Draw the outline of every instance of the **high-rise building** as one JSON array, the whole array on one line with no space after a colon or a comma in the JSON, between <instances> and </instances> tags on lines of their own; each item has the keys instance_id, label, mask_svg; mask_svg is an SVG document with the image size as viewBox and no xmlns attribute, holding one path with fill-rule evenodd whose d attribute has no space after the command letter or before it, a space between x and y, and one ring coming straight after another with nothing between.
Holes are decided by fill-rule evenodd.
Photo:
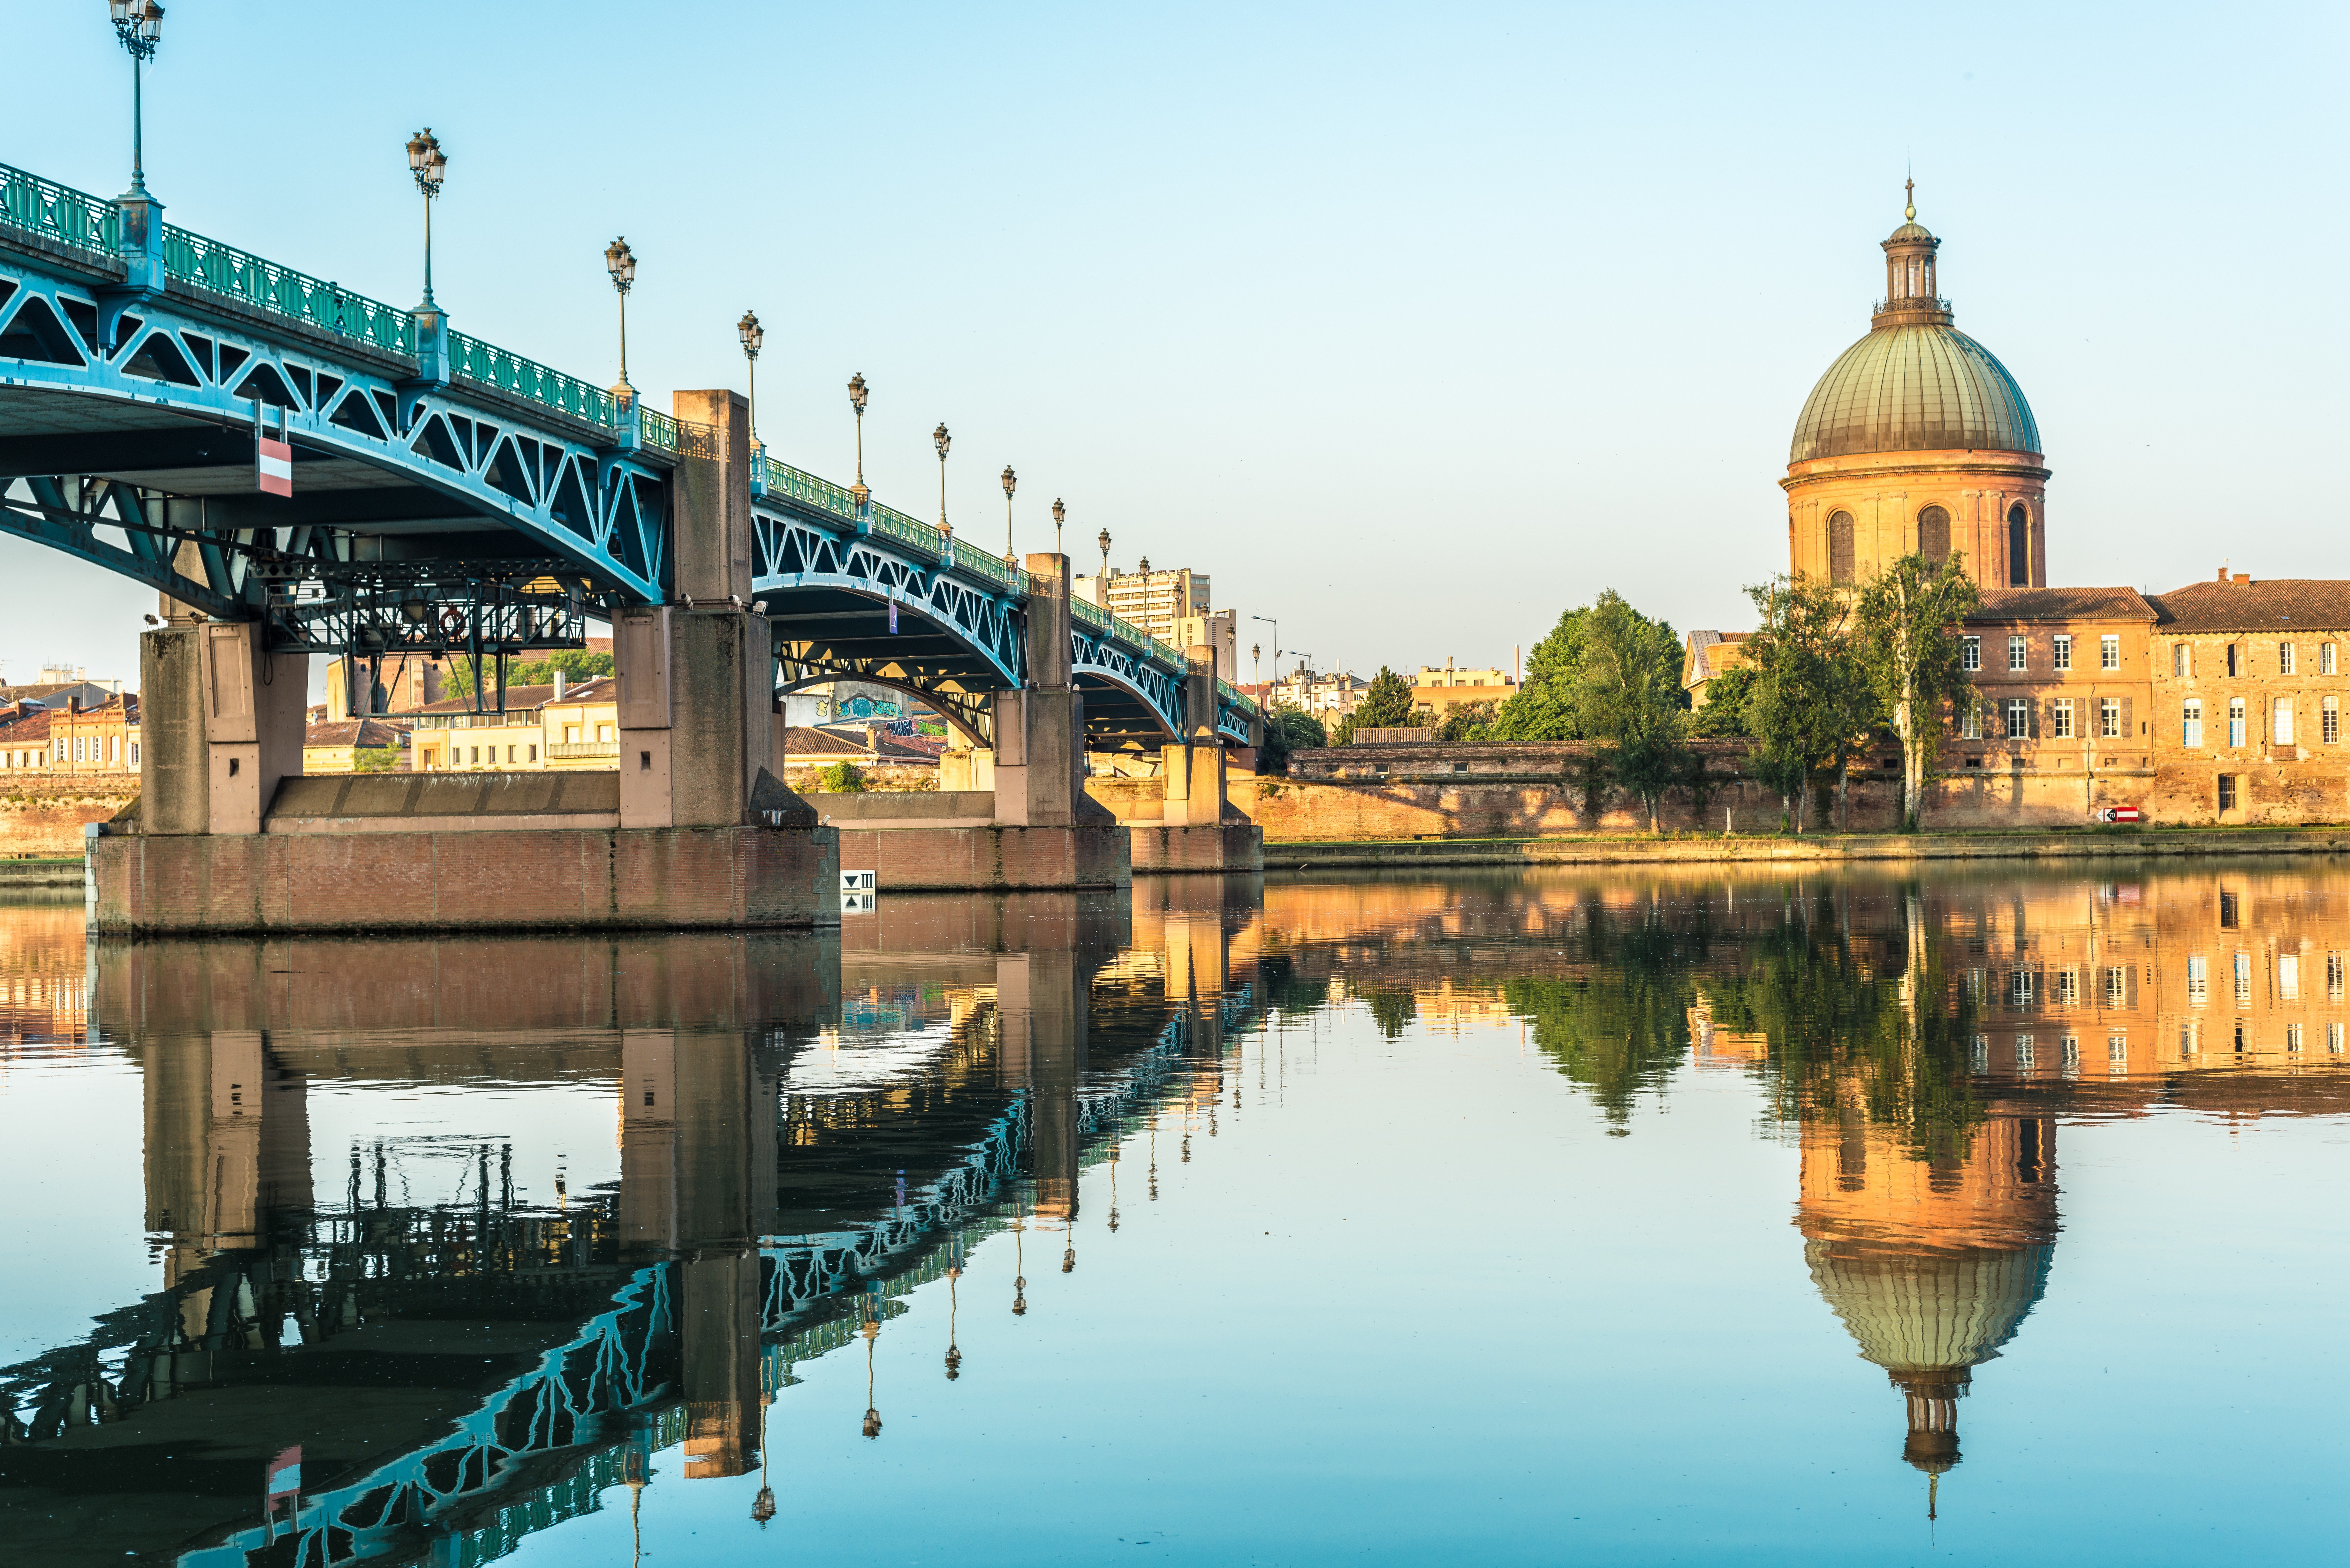
<instances>
[{"instance_id":1,"label":"high-rise building","mask_svg":"<svg viewBox=\"0 0 2350 1568\"><path fill-rule=\"evenodd\" d=\"M1101 605L1114 615L1170 643L1175 642L1179 620L1210 613L1210 577L1188 568L1150 571L1146 559L1143 569L1130 574L1113 570L1107 577L1078 576L1072 585L1073 596Z\"/></svg>"}]
</instances>

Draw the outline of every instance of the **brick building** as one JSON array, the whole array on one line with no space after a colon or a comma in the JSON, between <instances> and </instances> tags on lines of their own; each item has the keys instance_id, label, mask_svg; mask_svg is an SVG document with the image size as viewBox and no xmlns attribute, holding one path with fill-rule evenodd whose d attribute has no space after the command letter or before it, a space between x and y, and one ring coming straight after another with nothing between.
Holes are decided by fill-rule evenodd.
<instances>
[{"instance_id":1,"label":"brick building","mask_svg":"<svg viewBox=\"0 0 2350 1568\"><path fill-rule=\"evenodd\" d=\"M140 772L140 756L139 699L135 693L115 695L94 706L69 705L62 711L52 710L50 718L51 765L54 772L76 774L116 774Z\"/></svg>"}]
</instances>

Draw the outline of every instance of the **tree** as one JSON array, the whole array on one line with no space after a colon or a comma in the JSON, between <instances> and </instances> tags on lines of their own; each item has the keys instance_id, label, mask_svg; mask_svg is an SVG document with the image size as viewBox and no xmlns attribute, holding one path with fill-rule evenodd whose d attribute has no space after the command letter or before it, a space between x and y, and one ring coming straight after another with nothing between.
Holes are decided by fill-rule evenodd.
<instances>
[{"instance_id":1,"label":"tree","mask_svg":"<svg viewBox=\"0 0 2350 1568\"><path fill-rule=\"evenodd\" d=\"M1706 684L1706 702L1694 710L1690 730L1692 736L1703 739L1739 739L1752 735L1748 710L1756 672L1748 665L1738 665L1712 677Z\"/></svg>"},{"instance_id":2,"label":"tree","mask_svg":"<svg viewBox=\"0 0 2350 1568\"><path fill-rule=\"evenodd\" d=\"M823 768L817 774L823 793L841 794L865 793L865 774L854 762L844 760Z\"/></svg>"},{"instance_id":3,"label":"tree","mask_svg":"<svg viewBox=\"0 0 2350 1568\"><path fill-rule=\"evenodd\" d=\"M1941 562L1916 554L1897 559L1862 591L1857 608L1863 670L1903 748L1903 830L1915 832L1919 826L1924 789L1936 772L1948 709L1967 700L1970 685L1961 663L1958 627L1981 602L1981 591L1964 571L1961 555L1954 553Z\"/></svg>"},{"instance_id":4,"label":"tree","mask_svg":"<svg viewBox=\"0 0 2350 1568\"><path fill-rule=\"evenodd\" d=\"M1271 710L1265 716L1263 740L1258 757L1259 773L1278 774L1285 771L1290 753L1298 749L1319 748L1328 744L1328 737L1321 722L1306 711L1291 704Z\"/></svg>"},{"instance_id":5,"label":"tree","mask_svg":"<svg viewBox=\"0 0 2350 1568\"><path fill-rule=\"evenodd\" d=\"M562 649L549 652L544 658L525 661L508 660L505 680L509 686L551 685L557 672L574 683L616 673L615 656L608 652L593 652L584 649ZM474 660L468 655L452 659L442 688L448 697L472 696L476 689ZM495 659L484 660L491 691L495 691Z\"/></svg>"},{"instance_id":6,"label":"tree","mask_svg":"<svg viewBox=\"0 0 2350 1568\"><path fill-rule=\"evenodd\" d=\"M1874 694L1860 672L1849 600L1832 586L1800 576L1778 577L1747 590L1760 616L1760 628L1742 646L1754 673L1748 697L1749 728L1757 742L1752 766L1790 803L1794 826L1800 833L1807 822L1810 782L1821 769L1842 764L1876 715Z\"/></svg>"},{"instance_id":7,"label":"tree","mask_svg":"<svg viewBox=\"0 0 2350 1568\"><path fill-rule=\"evenodd\" d=\"M1351 715L1355 728L1394 728L1409 726L1414 711L1411 686L1399 674L1383 665Z\"/></svg>"},{"instance_id":8,"label":"tree","mask_svg":"<svg viewBox=\"0 0 2350 1568\"><path fill-rule=\"evenodd\" d=\"M1658 829L1658 805L1662 788L1684 776L1690 759L1683 743L1688 720L1687 696L1680 684L1680 649L1669 625L1641 615L1611 589L1591 607L1583 628L1581 657L1573 693L1572 711L1581 733L1608 748L1608 768L1617 782L1640 797L1647 809L1652 833Z\"/></svg>"},{"instance_id":9,"label":"tree","mask_svg":"<svg viewBox=\"0 0 2350 1568\"><path fill-rule=\"evenodd\" d=\"M1585 624L1591 612L1587 607L1565 610L1551 633L1532 649L1524 679L1518 691L1501 705L1487 738L1498 741L1541 742L1568 741L1585 738L1576 720L1574 691L1581 665Z\"/></svg>"},{"instance_id":10,"label":"tree","mask_svg":"<svg viewBox=\"0 0 2350 1568\"><path fill-rule=\"evenodd\" d=\"M1448 711L1440 726L1440 738L1446 742L1475 742L1489 739L1497 711L1492 701L1482 701L1457 704Z\"/></svg>"}]
</instances>

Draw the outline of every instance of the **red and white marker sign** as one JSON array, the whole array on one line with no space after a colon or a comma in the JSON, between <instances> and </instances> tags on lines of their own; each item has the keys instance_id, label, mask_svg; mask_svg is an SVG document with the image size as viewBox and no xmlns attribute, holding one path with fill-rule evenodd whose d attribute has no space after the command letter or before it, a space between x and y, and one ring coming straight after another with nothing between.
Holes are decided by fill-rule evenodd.
<instances>
[{"instance_id":1,"label":"red and white marker sign","mask_svg":"<svg viewBox=\"0 0 2350 1568\"><path fill-rule=\"evenodd\" d=\"M265 1497L272 1511L279 1499L295 1496L302 1490L301 1468L302 1449L297 1445L282 1450L267 1462L265 1473Z\"/></svg>"},{"instance_id":2,"label":"red and white marker sign","mask_svg":"<svg viewBox=\"0 0 2350 1568\"><path fill-rule=\"evenodd\" d=\"M290 442L256 436L258 486L261 493L290 497L293 493L293 454Z\"/></svg>"},{"instance_id":3,"label":"red and white marker sign","mask_svg":"<svg viewBox=\"0 0 2350 1568\"><path fill-rule=\"evenodd\" d=\"M2140 808L2129 805L2103 807L2099 814L2102 821L2109 823L2134 823L2143 820Z\"/></svg>"}]
</instances>

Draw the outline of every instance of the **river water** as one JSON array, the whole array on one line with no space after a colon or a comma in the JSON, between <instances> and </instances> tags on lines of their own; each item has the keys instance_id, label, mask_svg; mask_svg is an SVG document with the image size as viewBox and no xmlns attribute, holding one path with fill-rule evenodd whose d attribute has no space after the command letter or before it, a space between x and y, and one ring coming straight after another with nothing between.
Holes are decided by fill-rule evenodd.
<instances>
[{"instance_id":1,"label":"river water","mask_svg":"<svg viewBox=\"0 0 2350 1568\"><path fill-rule=\"evenodd\" d=\"M85 944L79 899L0 908L1 1526L10 1563L908 1563L2181 1562L2340 1552L2350 1115L2350 876L2327 864L2243 862L2202 868L1868 876L1487 874L1159 880L1115 897L893 898L817 935Z\"/></svg>"}]
</instances>

